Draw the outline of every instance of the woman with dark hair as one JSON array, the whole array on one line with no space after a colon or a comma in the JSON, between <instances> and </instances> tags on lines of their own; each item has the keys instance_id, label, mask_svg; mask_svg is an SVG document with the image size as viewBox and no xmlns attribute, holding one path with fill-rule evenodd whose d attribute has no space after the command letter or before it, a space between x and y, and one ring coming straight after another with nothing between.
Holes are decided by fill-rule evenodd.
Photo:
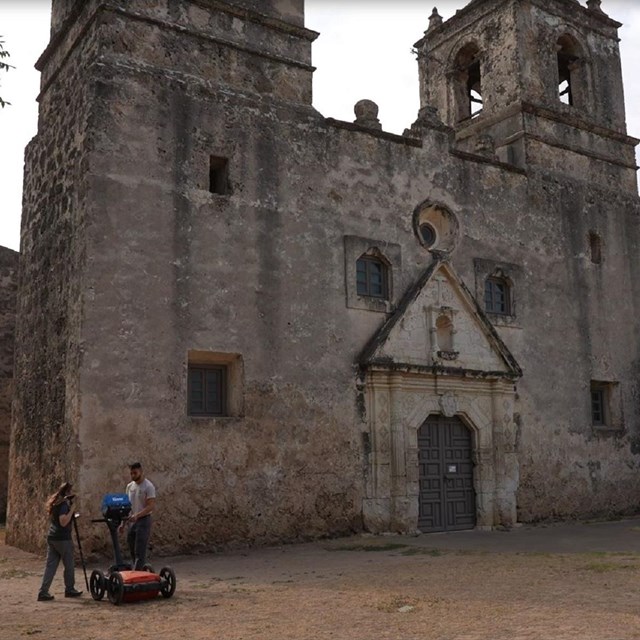
<instances>
[{"instance_id":1,"label":"woman with dark hair","mask_svg":"<svg viewBox=\"0 0 640 640\"><path fill-rule=\"evenodd\" d=\"M64 567L65 597L79 597L82 592L75 589L74 552L71 532L72 524L75 514L71 506L74 496L71 491L72 487L70 483L64 482L56 492L49 497L45 504L50 520L50 526L47 538L47 555L43 579L38 595L38 601L49 601L54 599L49 590L61 559Z\"/></svg>"}]
</instances>

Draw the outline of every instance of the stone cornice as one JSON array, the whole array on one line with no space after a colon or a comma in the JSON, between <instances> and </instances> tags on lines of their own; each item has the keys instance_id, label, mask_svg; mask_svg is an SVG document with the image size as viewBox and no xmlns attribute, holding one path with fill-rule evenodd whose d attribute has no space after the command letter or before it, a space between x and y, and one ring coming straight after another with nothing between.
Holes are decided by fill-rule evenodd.
<instances>
[{"instance_id":1,"label":"stone cornice","mask_svg":"<svg viewBox=\"0 0 640 640\"><path fill-rule=\"evenodd\" d=\"M603 25L617 30L622 24L605 14L590 10L583 6L576 0L527 0L532 4L537 6L544 11L558 17L575 20L576 15L583 16L581 22L585 25L585 18L588 21L595 20ZM596 28L590 23L590 28L604 36L612 38L612 34ZM563 5L566 5L566 11Z\"/></svg>"},{"instance_id":2,"label":"stone cornice","mask_svg":"<svg viewBox=\"0 0 640 640\"><path fill-rule=\"evenodd\" d=\"M499 123L520 113L533 115L579 129L634 147L640 142L637 138L632 137L625 133L604 127L585 117L575 109L569 114L549 107L524 101L518 101L511 104L499 112L490 116L483 115L456 129L456 139L463 139L479 133L488 127Z\"/></svg>"},{"instance_id":3,"label":"stone cornice","mask_svg":"<svg viewBox=\"0 0 640 640\"><path fill-rule=\"evenodd\" d=\"M81 30L77 33L57 67L42 85L38 100L44 94L97 19L100 14L109 12L125 16L130 19L139 21L180 32L193 37L206 40L291 66L296 66L311 72L315 70L315 67L293 59L263 51L222 38L193 30L178 24L152 17L142 13L128 10L109 2L101 2L86 18ZM270 18L243 8L233 6L214 0L200 0L210 6L231 13L290 34L312 40L316 38L318 33ZM72 11L36 63L36 69L42 71L60 47L88 4L77 3ZM277 27L272 25L277 23Z\"/></svg>"},{"instance_id":4,"label":"stone cornice","mask_svg":"<svg viewBox=\"0 0 640 640\"><path fill-rule=\"evenodd\" d=\"M515 4L527 1L535 5L544 11L557 17L569 19L575 22L577 15L581 24L587 25L594 31L606 37L618 40L617 36L601 27L618 30L623 24L602 13L591 11L584 7L576 0L516 0ZM493 11L499 6L514 0L473 0L439 26L425 32L425 36L413 45L418 49L431 40L434 48L439 45L438 36L446 34L446 39L450 40L462 30L467 29ZM478 15L472 17L474 10Z\"/></svg>"},{"instance_id":5,"label":"stone cornice","mask_svg":"<svg viewBox=\"0 0 640 640\"><path fill-rule=\"evenodd\" d=\"M526 170L520 167L507 163L491 158L471 153L457 149L452 149L450 152L451 155L460 159L466 161L490 165L516 174L526 175Z\"/></svg>"},{"instance_id":6,"label":"stone cornice","mask_svg":"<svg viewBox=\"0 0 640 640\"><path fill-rule=\"evenodd\" d=\"M488 14L495 10L496 6L508 3L512 0L472 0L472 1L439 26L425 32L425 36L413 45L418 49L431 40L437 40L438 36L446 33L446 39L449 40L471 24L473 24L481 20ZM479 10L475 18L465 22L465 18L468 18L472 11L478 8L484 3L493 5L484 7L484 11ZM434 42L433 47L437 47L440 43Z\"/></svg>"},{"instance_id":7,"label":"stone cornice","mask_svg":"<svg viewBox=\"0 0 640 640\"><path fill-rule=\"evenodd\" d=\"M0 267L4 267L17 268L20 255L19 252L12 249L4 246L0 246Z\"/></svg>"},{"instance_id":8,"label":"stone cornice","mask_svg":"<svg viewBox=\"0 0 640 640\"><path fill-rule=\"evenodd\" d=\"M413 147L423 147L422 139L413 138L362 126L355 123L333 119L334 118L325 118L326 124L332 127L364 133L374 137Z\"/></svg>"},{"instance_id":9,"label":"stone cornice","mask_svg":"<svg viewBox=\"0 0 640 640\"><path fill-rule=\"evenodd\" d=\"M446 376L458 378L472 378L490 380L506 379L512 381L516 381L521 377L521 373L502 371L489 371L470 369L459 367L450 367L439 365L420 365L394 362L374 359L368 363L366 367L368 371L380 371L425 374L429 374L435 376Z\"/></svg>"},{"instance_id":10,"label":"stone cornice","mask_svg":"<svg viewBox=\"0 0 640 640\"><path fill-rule=\"evenodd\" d=\"M252 22L263 25L286 34L313 42L319 36L318 32L283 21L237 5L232 5L220 0L190 0L195 4L213 10L222 12ZM88 4L87 2L76 2L58 31L54 34L45 50L36 63L36 69L41 70L53 53L67 36L72 27ZM105 7L126 11L125 7L108 2L101 2L88 20L93 19L98 10Z\"/></svg>"},{"instance_id":11,"label":"stone cornice","mask_svg":"<svg viewBox=\"0 0 640 640\"><path fill-rule=\"evenodd\" d=\"M569 115L542 105L526 102L521 102L521 108L524 113L536 115L540 117L594 133L603 137L608 138L620 143L635 146L640 142L637 138L633 138L627 134L599 125L587 118L583 117L581 113L575 110Z\"/></svg>"}]
</instances>

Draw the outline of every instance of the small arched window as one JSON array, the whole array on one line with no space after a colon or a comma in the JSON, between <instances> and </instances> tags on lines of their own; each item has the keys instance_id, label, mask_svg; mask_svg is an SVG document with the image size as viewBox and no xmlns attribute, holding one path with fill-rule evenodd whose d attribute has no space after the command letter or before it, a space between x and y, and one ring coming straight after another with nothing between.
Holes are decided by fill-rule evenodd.
<instances>
[{"instance_id":1,"label":"small arched window","mask_svg":"<svg viewBox=\"0 0 640 640\"><path fill-rule=\"evenodd\" d=\"M363 255L356 261L356 276L357 294L360 296L365 296L383 299L388 299L388 268L386 263L381 259L372 255Z\"/></svg>"},{"instance_id":2,"label":"small arched window","mask_svg":"<svg viewBox=\"0 0 640 640\"><path fill-rule=\"evenodd\" d=\"M482 84L479 47L474 43L469 43L459 51L455 59L454 68L455 87L457 110L457 121L473 118L479 115L483 109Z\"/></svg>"},{"instance_id":3,"label":"small arched window","mask_svg":"<svg viewBox=\"0 0 640 640\"><path fill-rule=\"evenodd\" d=\"M491 276L486 279L485 284L485 312L503 315L511 315L511 289L509 283L506 278L495 276Z\"/></svg>"},{"instance_id":4,"label":"small arched window","mask_svg":"<svg viewBox=\"0 0 640 640\"><path fill-rule=\"evenodd\" d=\"M558 93L560 101L568 105L574 106L576 103L576 98L579 91L578 82L579 84L578 73L581 58L580 48L576 40L572 36L565 34L558 39L557 44Z\"/></svg>"}]
</instances>

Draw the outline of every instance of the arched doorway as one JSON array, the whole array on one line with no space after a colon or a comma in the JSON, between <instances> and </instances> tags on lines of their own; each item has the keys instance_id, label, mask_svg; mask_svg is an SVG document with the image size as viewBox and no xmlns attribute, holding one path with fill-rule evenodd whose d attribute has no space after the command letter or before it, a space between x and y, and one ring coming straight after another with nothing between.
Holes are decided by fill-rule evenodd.
<instances>
[{"instance_id":1,"label":"arched doorway","mask_svg":"<svg viewBox=\"0 0 640 640\"><path fill-rule=\"evenodd\" d=\"M473 445L471 432L459 418L432 414L425 421L418 430L419 492L419 506L418 529L423 532L449 531L475 528L476 523L476 498L474 488L472 455Z\"/></svg>"}]
</instances>

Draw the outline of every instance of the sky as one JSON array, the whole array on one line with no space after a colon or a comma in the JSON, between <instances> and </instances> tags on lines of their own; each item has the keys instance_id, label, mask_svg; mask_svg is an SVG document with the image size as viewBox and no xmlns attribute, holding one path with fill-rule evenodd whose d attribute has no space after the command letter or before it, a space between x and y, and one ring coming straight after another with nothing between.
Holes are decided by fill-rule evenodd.
<instances>
[{"instance_id":1,"label":"sky","mask_svg":"<svg viewBox=\"0 0 640 640\"><path fill-rule=\"evenodd\" d=\"M314 105L325 117L354 121L353 106L358 100L366 98L378 103L380 120L385 131L401 134L416 118L419 106L417 65L411 46L424 35L434 4L445 20L466 4L465 0L306 0L306 26L321 33L313 46L313 63L317 68L314 77ZM24 148L37 130L37 97L39 86L39 74L33 67L49 39L50 0L0 0L0 38L12 56L4 61L16 67L7 73L0 72L0 96L12 104L0 110L0 245L19 250L19 236ZM602 8L613 18L625 24L620 31L629 134L640 138L640 78L636 73L640 65L640 2L636 0L603 0Z\"/></svg>"}]
</instances>

